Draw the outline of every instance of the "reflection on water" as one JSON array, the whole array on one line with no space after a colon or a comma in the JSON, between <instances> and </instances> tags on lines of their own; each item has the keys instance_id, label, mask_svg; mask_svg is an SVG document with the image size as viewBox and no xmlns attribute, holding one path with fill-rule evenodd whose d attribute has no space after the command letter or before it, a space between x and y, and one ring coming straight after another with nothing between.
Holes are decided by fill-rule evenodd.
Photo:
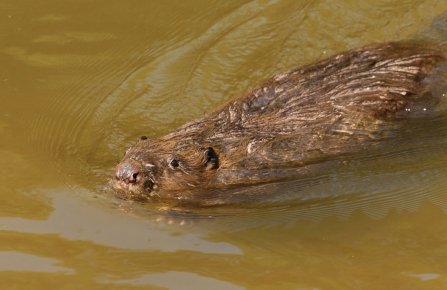
<instances>
[{"instance_id":1,"label":"reflection on water","mask_svg":"<svg viewBox=\"0 0 447 290\"><path fill-rule=\"evenodd\" d=\"M151 216L148 220L137 220L128 216L115 211L104 212L97 214L97 207L94 203L80 202L75 199L59 197L61 190L53 194L52 204L56 208L45 221L34 221L22 218L4 217L0 218L0 222L3 230L7 230L26 233L43 234L57 234L62 238L70 240L88 240L101 245L105 245L116 248L131 249L163 249L163 251L173 252L181 250L196 251L204 253L235 254L242 254L238 248L224 242L213 243L202 239L194 233L186 233L174 236L163 228L161 223L154 227L147 223L155 217ZM133 235L139 233L138 237Z\"/></svg>"},{"instance_id":2,"label":"reflection on water","mask_svg":"<svg viewBox=\"0 0 447 290\"><path fill-rule=\"evenodd\" d=\"M59 261L51 259L38 257L21 253L19 252L5 251L7 252L0 252L0 261L7 261L7 263L0 264L0 271L21 271L44 272L63 272L72 275L76 273L73 270L68 268L55 266L55 264L60 263Z\"/></svg>"},{"instance_id":3,"label":"reflection on water","mask_svg":"<svg viewBox=\"0 0 447 290\"><path fill-rule=\"evenodd\" d=\"M135 279L129 280L118 280L113 282L117 284L142 285L152 285L161 287L165 287L169 289L185 289L185 285L192 285L201 289L223 289L227 290L236 289L245 289L244 287L233 285L230 283L224 282L214 279L200 276L195 274L179 272L169 272L161 274L150 274L144 275Z\"/></svg>"},{"instance_id":4,"label":"reflection on water","mask_svg":"<svg viewBox=\"0 0 447 290\"><path fill-rule=\"evenodd\" d=\"M402 138L406 142L394 142L384 151L355 156L349 164L297 182L262 185L252 203L240 203L236 193L232 205L205 208L184 207L160 202L144 205L116 199L102 191L124 151L142 135L157 137L239 95L276 73L364 44L406 38L410 35L427 35L428 26L437 14L447 9L445 1L408 1L392 3L385 1L240 1L135 1L131 4L120 1L41 1L24 3L8 0L1 3L0 24L0 97L0 241L0 284L2 289L84 288L89 289L211 289L382 289L442 289L446 287L447 225L445 120L433 118L410 126ZM429 35L435 39L443 37L437 32Z\"/></svg>"}]
</instances>

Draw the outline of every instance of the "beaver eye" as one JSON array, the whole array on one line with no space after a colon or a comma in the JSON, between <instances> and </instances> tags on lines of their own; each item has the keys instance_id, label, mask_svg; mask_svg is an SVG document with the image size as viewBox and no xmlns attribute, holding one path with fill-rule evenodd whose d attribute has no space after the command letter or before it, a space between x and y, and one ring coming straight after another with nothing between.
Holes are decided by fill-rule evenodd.
<instances>
[{"instance_id":1,"label":"beaver eye","mask_svg":"<svg viewBox=\"0 0 447 290\"><path fill-rule=\"evenodd\" d=\"M173 159L174 160L171 160L169 164L170 164L171 167L175 168L179 166L179 164L177 160Z\"/></svg>"}]
</instances>

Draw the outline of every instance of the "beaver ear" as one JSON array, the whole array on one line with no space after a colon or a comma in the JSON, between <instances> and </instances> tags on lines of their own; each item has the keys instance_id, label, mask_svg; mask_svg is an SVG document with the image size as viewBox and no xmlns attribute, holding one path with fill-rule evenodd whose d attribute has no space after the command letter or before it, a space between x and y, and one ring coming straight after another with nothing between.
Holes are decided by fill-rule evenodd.
<instances>
[{"instance_id":1,"label":"beaver ear","mask_svg":"<svg viewBox=\"0 0 447 290\"><path fill-rule=\"evenodd\" d=\"M207 170L217 169L219 166L218 160L218 156L214 150L213 148L209 147L205 149L204 154L204 160L205 166Z\"/></svg>"}]
</instances>

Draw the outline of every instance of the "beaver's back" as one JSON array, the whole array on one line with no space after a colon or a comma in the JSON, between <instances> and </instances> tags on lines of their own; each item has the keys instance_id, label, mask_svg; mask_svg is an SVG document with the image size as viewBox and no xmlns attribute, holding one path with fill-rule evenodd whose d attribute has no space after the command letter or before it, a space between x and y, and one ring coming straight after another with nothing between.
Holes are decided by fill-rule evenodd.
<instances>
[{"instance_id":1,"label":"beaver's back","mask_svg":"<svg viewBox=\"0 0 447 290\"><path fill-rule=\"evenodd\" d=\"M444 61L444 55L434 47L406 42L373 45L340 54L309 66L276 75L252 91L230 102L208 115L186 124L163 138L189 143L210 144L220 152L222 166L252 168L293 166L307 164L326 156L359 150L373 145L367 141L377 140L388 135L402 121L402 117L411 110L413 105L420 97L429 92L430 78L437 66Z\"/></svg>"}]
</instances>

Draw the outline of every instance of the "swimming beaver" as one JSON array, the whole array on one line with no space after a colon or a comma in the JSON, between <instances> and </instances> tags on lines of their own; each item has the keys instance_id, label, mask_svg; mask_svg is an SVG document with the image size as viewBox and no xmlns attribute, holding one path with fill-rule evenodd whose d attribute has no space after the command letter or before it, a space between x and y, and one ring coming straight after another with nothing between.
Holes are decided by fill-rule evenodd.
<instances>
[{"instance_id":1,"label":"swimming beaver","mask_svg":"<svg viewBox=\"0 0 447 290\"><path fill-rule=\"evenodd\" d=\"M276 181L298 176L316 164L344 155L377 146L381 140L391 137L396 129L411 115L418 115L424 108L416 105L419 99L430 97L430 85L436 70L445 60L444 54L434 46L405 42L395 42L368 46L337 55L317 63L276 75L245 95L235 99L211 113L186 124L162 138L150 140L142 136L135 146L126 151L124 159L116 168L114 187L130 199L145 200L156 196L164 198L179 198L205 190L221 190L244 185Z\"/></svg>"}]
</instances>

